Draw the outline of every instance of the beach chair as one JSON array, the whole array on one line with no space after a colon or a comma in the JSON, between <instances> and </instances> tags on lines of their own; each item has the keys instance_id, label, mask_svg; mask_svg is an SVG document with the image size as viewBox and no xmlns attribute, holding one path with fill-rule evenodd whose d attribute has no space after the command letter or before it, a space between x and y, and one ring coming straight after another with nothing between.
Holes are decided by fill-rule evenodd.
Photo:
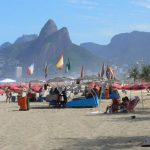
<instances>
[{"instance_id":1,"label":"beach chair","mask_svg":"<svg viewBox=\"0 0 150 150\"><path fill-rule=\"evenodd\" d=\"M127 111L129 112L133 112L134 110L134 109L138 103L139 103L140 99L138 96L134 96L136 97L131 98L127 107Z\"/></svg>"}]
</instances>

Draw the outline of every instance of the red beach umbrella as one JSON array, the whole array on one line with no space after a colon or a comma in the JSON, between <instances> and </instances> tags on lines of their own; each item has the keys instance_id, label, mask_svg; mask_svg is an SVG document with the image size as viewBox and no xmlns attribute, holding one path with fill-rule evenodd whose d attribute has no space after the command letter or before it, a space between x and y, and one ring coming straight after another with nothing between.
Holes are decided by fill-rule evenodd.
<instances>
[{"instance_id":1,"label":"red beach umbrella","mask_svg":"<svg viewBox=\"0 0 150 150\"><path fill-rule=\"evenodd\" d=\"M4 94L6 92L4 90L0 89L0 95Z\"/></svg>"},{"instance_id":2,"label":"red beach umbrella","mask_svg":"<svg viewBox=\"0 0 150 150\"><path fill-rule=\"evenodd\" d=\"M142 90L146 89L146 86L142 85L133 84L129 84L129 85L122 86L122 89L129 90Z\"/></svg>"},{"instance_id":3,"label":"red beach umbrella","mask_svg":"<svg viewBox=\"0 0 150 150\"><path fill-rule=\"evenodd\" d=\"M122 89L122 86L120 84L114 83L111 85L113 87L111 88Z\"/></svg>"}]
</instances>

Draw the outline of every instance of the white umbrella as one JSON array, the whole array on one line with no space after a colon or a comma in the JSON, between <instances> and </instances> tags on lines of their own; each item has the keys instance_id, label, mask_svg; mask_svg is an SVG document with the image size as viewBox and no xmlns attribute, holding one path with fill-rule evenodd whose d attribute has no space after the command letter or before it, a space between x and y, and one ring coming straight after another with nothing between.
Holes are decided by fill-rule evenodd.
<instances>
[{"instance_id":1,"label":"white umbrella","mask_svg":"<svg viewBox=\"0 0 150 150\"><path fill-rule=\"evenodd\" d=\"M13 83L17 81L12 79L7 78L2 80L1 79L0 83Z\"/></svg>"}]
</instances>

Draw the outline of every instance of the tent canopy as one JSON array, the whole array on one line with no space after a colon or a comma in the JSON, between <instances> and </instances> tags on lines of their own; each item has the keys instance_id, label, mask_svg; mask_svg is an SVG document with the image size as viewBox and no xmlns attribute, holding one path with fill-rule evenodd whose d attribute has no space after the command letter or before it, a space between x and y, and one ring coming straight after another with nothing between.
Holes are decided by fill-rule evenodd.
<instances>
[{"instance_id":1,"label":"tent canopy","mask_svg":"<svg viewBox=\"0 0 150 150\"><path fill-rule=\"evenodd\" d=\"M2 80L1 79L0 83L13 83L17 81L12 79L7 78Z\"/></svg>"}]
</instances>

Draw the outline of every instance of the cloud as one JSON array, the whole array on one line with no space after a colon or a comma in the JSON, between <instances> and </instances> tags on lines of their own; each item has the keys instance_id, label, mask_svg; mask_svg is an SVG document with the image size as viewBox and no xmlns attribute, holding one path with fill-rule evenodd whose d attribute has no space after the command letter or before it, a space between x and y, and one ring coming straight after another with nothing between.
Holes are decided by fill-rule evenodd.
<instances>
[{"instance_id":1,"label":"cloud","mask_svg":"<svg viewBox=\"0 0 150 150\"><path fill-rule=\"evenodd\" d=\"M67 0L68 3L74 6L79 6L77 7L85 8L89 10L91 10L97 7L98 5L99 7L99 3L93 0Z\"/></svg>"},{"instance_id":2,"label":"cloud","mask_svg":"<svg viewBox=\"0 0 150 150\"><path fill-rule=\"evenodd\" d=\"M150 0L131 0L131 3L145 8L150 9Z\"/></svg>"}]
</instances>

